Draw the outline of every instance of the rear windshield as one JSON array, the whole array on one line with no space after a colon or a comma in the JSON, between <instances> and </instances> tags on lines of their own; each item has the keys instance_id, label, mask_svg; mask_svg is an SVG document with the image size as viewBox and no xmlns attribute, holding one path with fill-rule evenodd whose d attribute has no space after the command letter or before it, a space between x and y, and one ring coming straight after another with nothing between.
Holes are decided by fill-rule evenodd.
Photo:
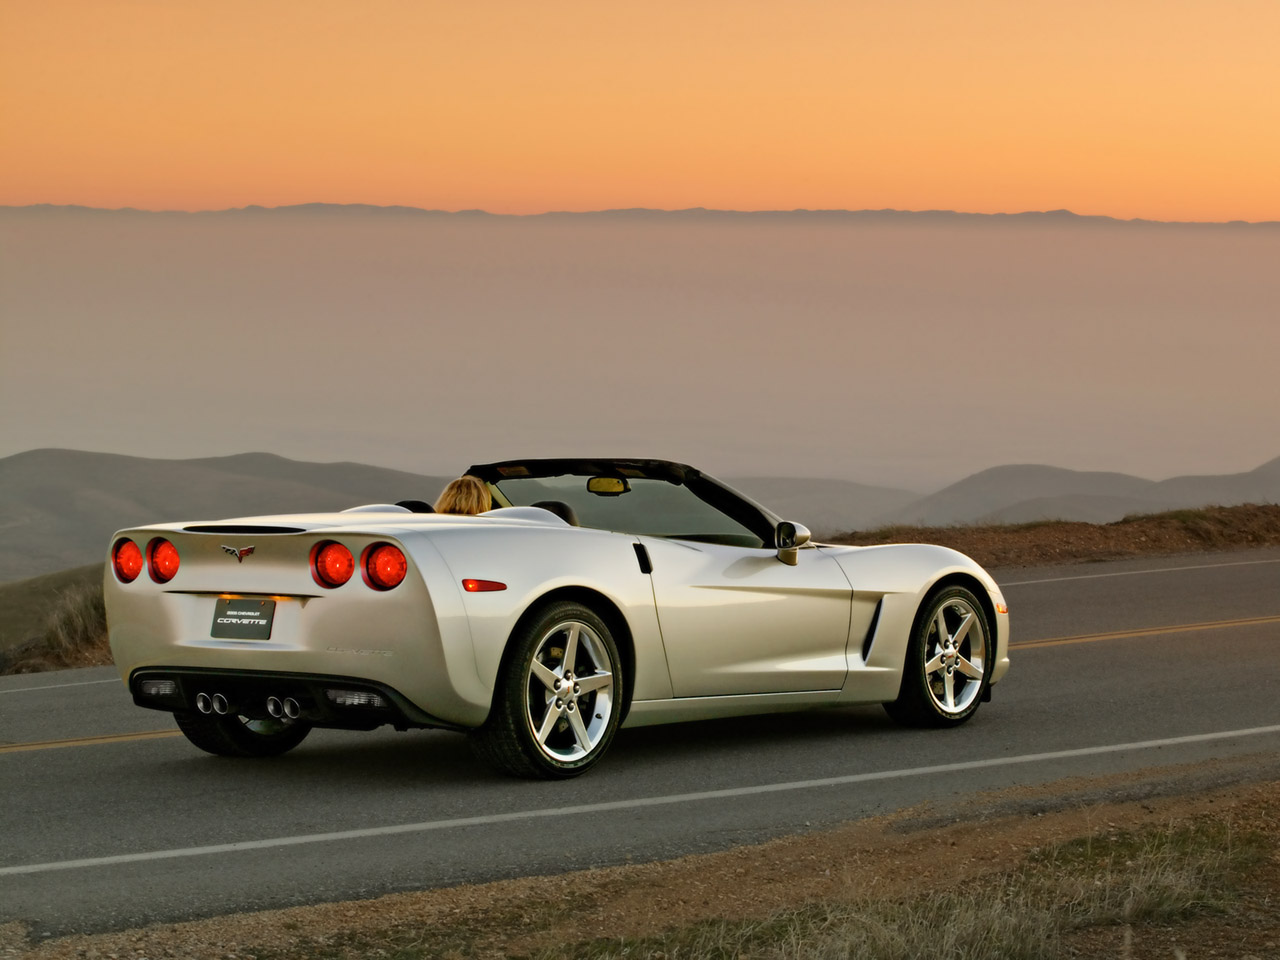
<instances>
[{"instance_id":1,"label":"rear windshield","mask_svg":"<svg viewBox=\"0 0 1280 960\"><path fill-rule=\"evenodd\" d=\"M534 478L507 478L492 484L513 506L528 506L540 501L561 501L573 508L581 526L627 533L762 548L762 539L746 527L696 496L685 486L657 479L629 478L630 491L616 496L602 496L588 492L586 475Z\"/></svg>"}]
</instances>

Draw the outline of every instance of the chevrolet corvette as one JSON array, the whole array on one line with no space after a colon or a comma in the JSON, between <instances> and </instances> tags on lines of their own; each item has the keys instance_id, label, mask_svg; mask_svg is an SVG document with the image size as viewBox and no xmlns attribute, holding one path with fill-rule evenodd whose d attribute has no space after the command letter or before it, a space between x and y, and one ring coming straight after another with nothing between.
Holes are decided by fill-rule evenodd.
<instances>
[{"instance_id":1,"label":"chevrolet corvette","mask_svg":"<svg viewBox=\"0 0 1280 960\"><path fill-rule=\"evenodd\" d=\"M436 514L420 500L358 506L342 512L157 524L121 530L111 542L105 578L105 600L113 659L137 706L169 712L194 746L223 757L277 756L299 745L312 729L441 728L466 732L481 756L503 771L523 777L564 778L581 774L602 759L620 727L880 702L892 717L908 725L949 727L968 721L1008 669L1009 613L997 583L969 557L941 546L914 543L859 547L815 543L808 531L689 465L650 459L530 459L474 465L467 472L487 484L494 508L475 516Z\"/></svg>"}]
</instances>

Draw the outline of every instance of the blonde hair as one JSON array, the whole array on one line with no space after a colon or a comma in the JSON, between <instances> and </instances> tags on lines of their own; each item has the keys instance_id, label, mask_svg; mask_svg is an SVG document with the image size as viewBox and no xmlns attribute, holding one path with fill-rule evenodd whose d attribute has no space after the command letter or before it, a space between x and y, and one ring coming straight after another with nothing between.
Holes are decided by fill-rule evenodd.
<instances>
[{"instance_id":1,"label":"blonde hair","mask_svg":"<svg viewBox=\"0 0 1280 960\"><path fill-rule=\"evenodd\" d=\"M487 484L476 476L464 475L448 484L436 501L434 507L435 511L440 514L475 515L491 509L491 497Z\"/></svg>"}]
</instances>

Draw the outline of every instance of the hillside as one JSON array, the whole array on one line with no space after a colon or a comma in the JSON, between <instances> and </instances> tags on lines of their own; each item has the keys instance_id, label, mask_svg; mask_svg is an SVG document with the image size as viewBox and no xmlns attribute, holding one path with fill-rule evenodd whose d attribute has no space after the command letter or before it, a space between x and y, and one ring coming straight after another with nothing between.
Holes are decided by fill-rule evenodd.
<instances>
[{"instance_id":1,"label":"hillside","mask_svg":"<svg viewBox=\"0 0 1280 960\"><path fill-rule=\"evenodd\" d=\"M1028 500L1074 496L1111 497L1134 497L1152 485L1150 481L1118 473L1084 472L1042 465L1006 465L981 471L911 504L891 517L894 523L933 526L972 522Z\"/></svg>"},{"instance_id":2,"label":"hillside","mask_svg":"<svg viewBox=\"0 0 1280 960\"><path fill-rule=\"evenodd\" d=\"M1214 505L1227 506L1248 503L1280 503L1280 457L1245 473L1175 477L1158 482L1121 473L1077 471L1041 465L1006 465L982 471L912 503L887 516L884 522L898 525L934 527L958 524L1005 524L1055 520L1110 524L1127 516Z\"/></svg>"}]
</instances>

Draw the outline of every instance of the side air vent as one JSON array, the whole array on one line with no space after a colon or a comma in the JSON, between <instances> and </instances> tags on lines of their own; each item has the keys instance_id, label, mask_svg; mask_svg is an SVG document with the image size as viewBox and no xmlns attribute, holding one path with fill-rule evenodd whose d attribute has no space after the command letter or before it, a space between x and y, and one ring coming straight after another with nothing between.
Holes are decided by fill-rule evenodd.
<instances>
[{"instance_id":1,"label":"side air vent","mask_svg":"<svg viewBox=\"0 0 1280 960\"><path fill-rule=\"evenodd\" d=\"M281 526L238 524L204 524L186 526L182 529L186 532L228 534L290 534L306 532L304 528Z\"/></svg>"},{"instance_id":2,"label":"side air vent","mask_svg":"<svg viewBox=\"0 0 1280 960\"><path fill-rule=\"evenodd\" d=\"M863 642L861 652L864 663L867 662L875 636L881 611L883 604L883 597L877 604Z\"/></svg>"}]
</instances>

